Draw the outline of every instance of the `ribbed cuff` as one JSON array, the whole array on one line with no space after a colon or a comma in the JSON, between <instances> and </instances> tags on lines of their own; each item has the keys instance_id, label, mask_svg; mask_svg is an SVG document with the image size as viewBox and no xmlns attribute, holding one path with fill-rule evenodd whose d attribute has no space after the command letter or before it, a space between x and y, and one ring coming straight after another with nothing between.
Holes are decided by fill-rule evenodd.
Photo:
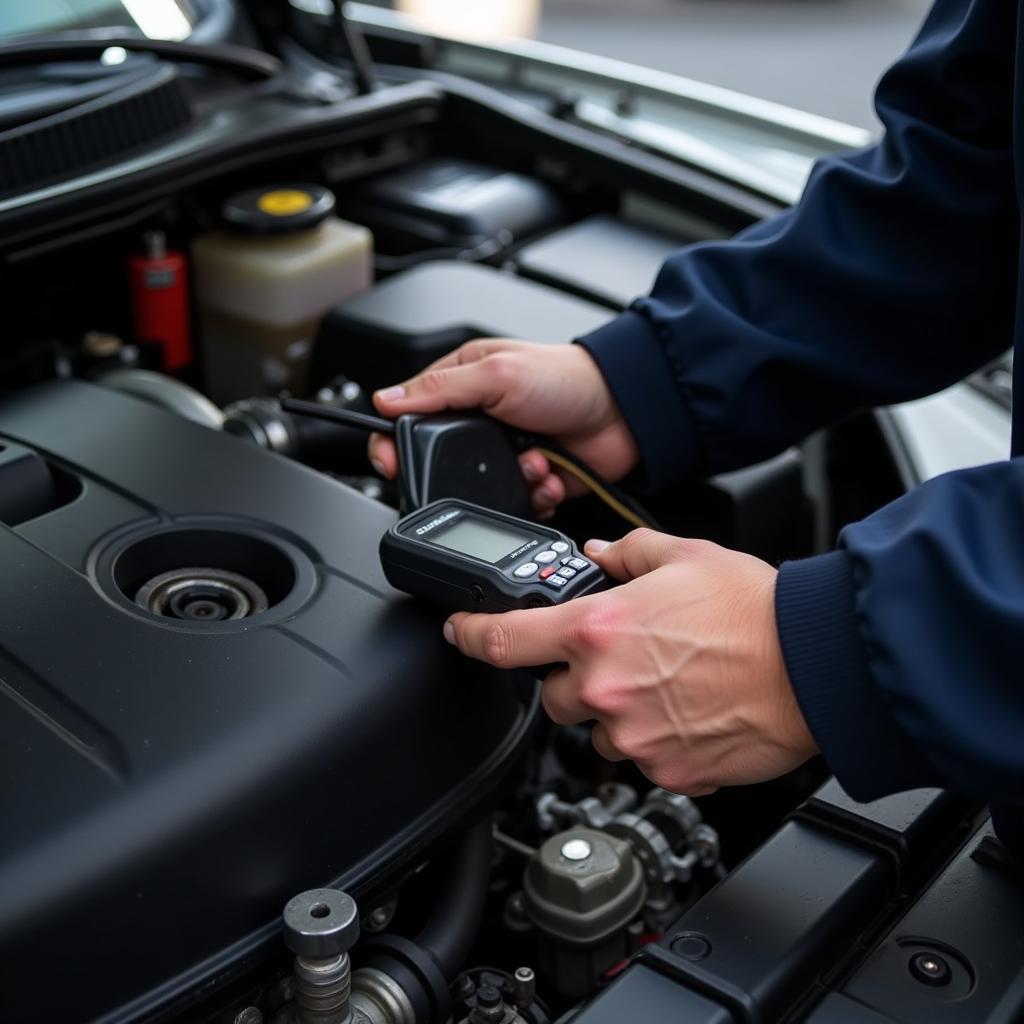
<instances>
[{"instance_id":1,"label":"ribbed cuff","mask_svg":"<svg viewBox=\"0 0 1024 1024\"><path fill-rule=\"evenodd\" d=\"M598 365L616 402L620 408L639 449L648 488L653 491L661 490L691 472L698 462L700 453L695 427L674 380L673 372L650 324L644 317L633 311L626 311L601 328L579 339Z\"/></svg>"},{"instance_id":2,"label":"ribbed cuff","mask_svg":"<svg viewBox=\"0 0 1024 1024\"><path fill-rule=\"evenodd\" d=\"M898 727L890 709L870 672L865 645L857 627L854 583L849 555L842 550L802 561L784 563L780 569L776 592L776 615L784 659L802 713L825 758L841 785L854 799L863 802L906 789L943 784L940 778L908 736Z\"/></svg>"}]
</instances>

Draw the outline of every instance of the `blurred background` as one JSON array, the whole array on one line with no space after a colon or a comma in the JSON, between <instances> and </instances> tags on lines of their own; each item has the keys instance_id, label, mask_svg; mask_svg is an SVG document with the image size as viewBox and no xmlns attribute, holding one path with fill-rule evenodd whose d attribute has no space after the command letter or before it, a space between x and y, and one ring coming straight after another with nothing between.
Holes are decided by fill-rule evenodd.
<instances>
[{"instance_id":1,"label":"blurred background","mask_svg":"<svg viewBox=\"0 0 1024 1024\"><path fill-rule=\"evenodd\" d=\"M880 74L908 45L930 6L930 0L392 0L380 4L408 11L441 32L481 38L524 35L741 91L870 129L879 127L870 100Z\"/></svg>"}]
</instances>

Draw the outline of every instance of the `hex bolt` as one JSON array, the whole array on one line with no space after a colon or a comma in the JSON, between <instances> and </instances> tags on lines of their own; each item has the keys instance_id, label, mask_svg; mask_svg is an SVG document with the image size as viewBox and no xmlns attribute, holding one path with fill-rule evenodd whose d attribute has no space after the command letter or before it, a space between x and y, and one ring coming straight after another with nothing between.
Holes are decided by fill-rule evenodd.
<instances>
[{"instance_id":1,"label":"hex bolt","mask_svg":"<svg viewBox=\"0 0 1024 1024\"><path fill-rule=\"evenodd\" d=\"M284 943L295 955L295 1003L301 1024L346 1024L350 1018L351 969L348 952L359 938L358 908L354 900L344 892L332 889L314 889L299 894L286 904L283 915Z\"/></svg>"}]
</instances>

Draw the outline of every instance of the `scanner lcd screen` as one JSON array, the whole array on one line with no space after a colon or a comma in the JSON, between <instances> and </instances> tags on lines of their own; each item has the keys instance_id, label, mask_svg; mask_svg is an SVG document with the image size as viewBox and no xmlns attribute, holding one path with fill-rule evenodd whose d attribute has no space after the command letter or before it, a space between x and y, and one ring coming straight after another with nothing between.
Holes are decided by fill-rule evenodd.
<instances>
[{"instance_id":1,"label":"scanner lcd screen","mask_svg":"<svg viewBox=\"0 0 1024 1024\"><path fill-rule=\"evenodd\" d=\"M463 517L460 521L435 538L429 538L434 544L495 564L530 539L505 528L470 517Z\"/></svg>"}]
</instances>

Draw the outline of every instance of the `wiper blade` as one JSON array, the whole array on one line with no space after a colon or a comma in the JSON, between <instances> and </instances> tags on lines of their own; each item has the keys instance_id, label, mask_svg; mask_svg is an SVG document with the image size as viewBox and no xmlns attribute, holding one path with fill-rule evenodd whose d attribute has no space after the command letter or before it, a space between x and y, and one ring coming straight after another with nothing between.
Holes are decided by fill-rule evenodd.
<instances>
[{"instance_id":1,"label":"wiper blade","mask_svg":"<svg viewBox=\"0 0 1024 1024\"><path fill-rule=\"evenodd\" d=\"M0 69L53 62L98 59L107 49L118 47L130 52L152 54L171 61L191 63L226 69L255 80L275 78L283 68L278 59L261 51L231 44L206 44L154 39L130 35L63 33L0 45Z\"/></svg>"}]
</instances>

